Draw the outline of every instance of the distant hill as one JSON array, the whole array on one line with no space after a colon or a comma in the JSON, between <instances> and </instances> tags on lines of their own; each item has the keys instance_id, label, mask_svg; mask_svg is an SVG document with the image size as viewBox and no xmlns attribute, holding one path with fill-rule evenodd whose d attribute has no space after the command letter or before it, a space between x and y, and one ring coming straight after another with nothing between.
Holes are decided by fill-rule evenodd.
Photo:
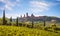
<instances>
[{"instance_id":1,"label":"distant hill","mask_svg":"<svg viewBox=\"0 0 60 36\"><path fill-rule=\"evenodd\" d=\"M44 20L48 21L57 20L55 21L60 22L60 18L56 17L47 16L43 16L35 17L34 15L32 20L32 16L27 16L29 17L19 17L19 22L24 21L32 21L30 20L37 21L43 21ZM15 19L12 20L15 21Z\"/></svg>"}]
</instances>

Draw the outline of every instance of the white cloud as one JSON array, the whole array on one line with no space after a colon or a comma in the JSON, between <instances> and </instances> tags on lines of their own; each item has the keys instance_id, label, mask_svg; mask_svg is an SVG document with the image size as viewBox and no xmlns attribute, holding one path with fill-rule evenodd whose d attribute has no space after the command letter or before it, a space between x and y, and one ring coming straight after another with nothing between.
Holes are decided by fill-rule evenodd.
<instances>
[{"instance_id":1,"label":"white cloud","mask_svg":"<svg viewBox=\"0 0 60 36\"><path fill-rule=\"evenodd\" d=\"M5 17L10 18L10 17L15 18L20 17L20 14L14 13L7 13L6 12ZM3 15L1 15L0 17L1 19Z\"/></svg>"},{"instance_id":2,"label":"white cloud","mask_svg":"<svg viewBox=\"0 0 60 36\"><path fill-rule=\"evenodd\" d=\"M6 14L6 17L10 18L12 15L12 18L15 18L21 16L18 14Z\"/></svg>"},{"instance_id":3,"label":"white cloud","mask_svg":"<svg viewBox=\"0 0 60 36\"><path fill-rule=\"evenodd\" d=\"M9 10L13 10L12 9L10 6L6 5L5 4L5 8Z\"/></svg>"},{"instance_id":4,"label":"white cloud","mask_svg":"<svg viewBox=\"0 0 60 36\"><path fill-rule=\"evenodd\" d=\"M31 10L33 12L42 12L48 10L49 10L50 4L45 2L35 1L30 1L30 9L28 10Z\"/></svg>"},{"instance_id":5,"label":"white cloud","mask_svg":"<svg viewBox=\"0 0 60 36\"><path fill-rule=\"evenodd\" d=\"M56 1L60 1L60 0L56 0Z\"/></svg>"},{"instance_id":6,"label":"white cloud","mask_svg":"<svg viewBox=\"0 0 60 36\"><path fill-rule=\"evenodd\" d=\"M13 9L11 8L17 5L17 3L21 0L16 0L15 2L11 2L8 0L0 0L0 2L1 2L5 4L4 7L0 7L1 9L0 10L4 9L11 10Z\"/></svg>"}]
</instances>

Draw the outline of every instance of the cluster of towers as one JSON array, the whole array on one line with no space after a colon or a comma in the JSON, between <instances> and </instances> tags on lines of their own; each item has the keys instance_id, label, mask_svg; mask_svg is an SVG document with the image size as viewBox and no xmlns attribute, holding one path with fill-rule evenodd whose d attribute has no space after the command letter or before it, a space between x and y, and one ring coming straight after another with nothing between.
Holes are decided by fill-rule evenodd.
<instances>
[{"instance_id":1,"label":"cluster of towers","mask_svg":"<svg viewBox=\"0 0 60 36\"><path fill-rule=\"evenodd\" d=\"M32 13L31 16L27 15L29 14L27 12L25 16L25 13L23 17L22 16L21 14L21 18L23 18L27 17L28 18L29 17L34 17L34 15Z\"/></svg>"}]
</instances>

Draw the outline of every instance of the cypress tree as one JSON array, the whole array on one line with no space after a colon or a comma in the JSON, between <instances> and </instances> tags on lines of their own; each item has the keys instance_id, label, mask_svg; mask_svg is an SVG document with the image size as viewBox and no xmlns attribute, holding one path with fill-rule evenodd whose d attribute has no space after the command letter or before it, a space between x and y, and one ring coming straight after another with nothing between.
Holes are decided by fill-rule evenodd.
<instances>
[{"instance_id":1,"label":"cypress tree","mask_svg":"<svg viewBox=\"0 0 60 36\"><path fill-rule=\"evenodd\" d=\"M44 27L46 24L44 19L44 21Z\"/></svg>"},{"instance_id":2,"label":"cypress tree","mask_svg":"<svg viewBox=\"0 0 60 36\"><path fill-rule=\"evenodd\" d=\"M18 16L16 19L16 26L18 26Z\"/></svg>"},{"instance_id":3,"label":"cypress tree","mask_svg":"<svg viewBox=\"0 0 60 36\"><path fill-rule=\"evenodd\" d=\"M33 19L34 15L32 14L31 15L32 26L33 29L34 26L34 20Z\"/></svg>"},{"instance_id":4,"label":"cypress tree","mask_svg":"<svg viewBox=\"0 0 60 36\"><path fill-rule=\"evenodd\" d=\"M12 22L12 17L10 17L10 22Z\"/></svg>"},{"instance_id":5,"label":"cypress tree","mask_svg":"<svg viewBox=\"0 0 60 36\"><path fill-rule=\"evenodd\" d=\"M34 24L32 19L32 21L32 29L34 26L33 27Z\"/></svg>"},{"instance_id":6,"label":"cypress tree","mask_svg":"<svg viewBox=\"0 0 60 36\"><path fill-rule=\"evenodd\" d=\"M7 21L5 19L5 10L3 10L3 25L5 25Z\"/></svg>"},{"instance_id":7,"label":"cypress tree","mask_svg":"<svg viewBox=\"0 0 60 36\"><path fill-rule=\"evenodd\" d=\"M46 26L46 16L44 16L44 26Z\"/></svg>"},{"instance_id":8,"label":"cypress tree","mask_svg":"<svg viewBox=\"0 0 60 36\"><path fill-rule=\"evenodd\" d=\"M10 17L10 26L12 23L11 24L12 21L12 17Z\"/></svg>"}]
</instances>

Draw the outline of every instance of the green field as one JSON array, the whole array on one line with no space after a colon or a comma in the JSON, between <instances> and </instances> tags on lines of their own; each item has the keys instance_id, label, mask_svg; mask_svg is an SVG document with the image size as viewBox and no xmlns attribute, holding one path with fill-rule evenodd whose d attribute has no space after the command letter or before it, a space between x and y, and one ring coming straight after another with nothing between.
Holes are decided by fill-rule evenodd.
<instances>
[{"instance_id":1,"label":"green field","mask_svg":"<svg viewBox=\"0 0 60 36\"><path fill-rule=\"evenodd\" d=\"M47 31L39 29L29 28L25 27L21 27L19 26L20 27L14 26L2 26L1 24L0 29L0 36L60 36L60 31L58 31L58 33Z\"/></svg>"}]
</instances>

